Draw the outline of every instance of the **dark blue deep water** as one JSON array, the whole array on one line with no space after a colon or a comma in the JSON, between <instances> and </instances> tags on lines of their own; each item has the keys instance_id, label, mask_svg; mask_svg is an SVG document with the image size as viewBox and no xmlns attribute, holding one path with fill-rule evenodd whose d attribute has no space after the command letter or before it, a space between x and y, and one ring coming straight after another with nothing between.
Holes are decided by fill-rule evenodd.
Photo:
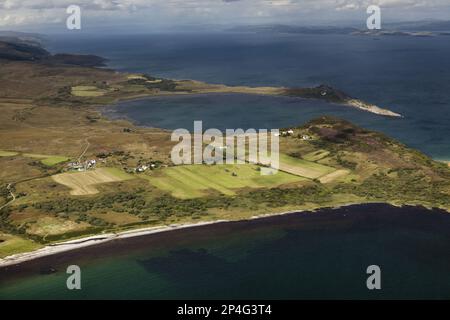
<instances>
[{"instance_id":1,"label":"dark blue deep water","mask_svg":"<svg viewBox=\"0 0 450 320\"><path fill-rule=\"evenodd\" d=\"M378 38L344 35L219 34L198 34L83 37L55 38L50 44L50 49L55 52L95 53L110 59L109 66L119 70L135 72L144 72L157 76L180 79L194 79L215 83L256 86L268 85L293 87L298 86L313 86L324 83L340 89L353 96L392 110L404 115L404 119L391 119L321 102L290 98L274 98L240 95L225 96L217 95L187 97L153 98L119 104L116 109L119 116L126 116L143 125L168 128L191 128L193 120L203 120L205 127L230 128L275 128L301 124L310 119L325 114L339 116L370 129L381 131L438 159L450 159L450 38L445 36L429 37L384 37Z\"/></svg>"},{"instance_id":2,"label":"dark blue deep water","mask_svg":"<svg viewBox=\"0 0 450 320\"><path fill-rule=\"evenodd\" d=\"M65 299L77 298L152 299L170 298L187 299L312 299L381 299L400 298L407 299L450 298L450 233L450 214L411 207L397 208L386 205L371 204L309 213L294 214L250 221L220 224L116 241L28 263L8 270L0 269L0 299L10 298ZM66 267L73 264L79 265L82 271L82 289L74 292L66 289ZM369 291L366 286L368 265L378 265L381 270L381 290ZM53 268L55 273L47 274Z\"/></svg>"},{"instance_id":3,"label":"dark blue deep water","mask_svg":"<svg viewBox=\"0 0 450 320\"><path fill-rule=\"evenodd\" d=\"M374 204L308 213L203 227L119 241L30 262L14 268L0 270L0 298L243 298L363 298L450 298L450 216L443 212L410 207L400 208ZM384 132L436 158L450 159L450 41L448 37L419 38L409 37L386 37L378 39L354 36L265 35L261 34L166 35L81 37L55 37L49 46L53 52L95 53L110 59L109 66L123 71L142 72L169 78L194 79L231 85L247 85L312 86L324 83L334 86L354 96L393 110L404 115L403 119L391 119L332 104L295 98L240 95L208 95L185 97L162 97L122 103L113 107L112 115L130 118L142 125L169 128L191 128L193 120L204 120L204 127L231 128L274 128L300 124L323 114L336 115L366 127ZM72 263L82 267L82 291L67 291L65 268ZM366 267L373 264L380 265L382 272L382 291L369 291L366 287ZM47 274L52 267L56 273Z\"/></svg>"}]
</instances>

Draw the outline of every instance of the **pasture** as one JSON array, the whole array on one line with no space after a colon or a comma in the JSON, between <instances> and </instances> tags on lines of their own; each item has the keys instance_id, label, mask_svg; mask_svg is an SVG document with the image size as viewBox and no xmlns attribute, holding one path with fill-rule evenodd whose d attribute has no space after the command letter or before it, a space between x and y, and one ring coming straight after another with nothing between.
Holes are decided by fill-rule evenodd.
<instances>
[{"instance_id":1,"label":"pasture","mask_svg":"<svg viewBox=\"0 0 450 320\"><path fill-rule=\"evenodd\" d=\"M350 172L349 170L343 169L339 169L341 170L337 170L319 178L319 181L322 183L329 183L344 177L347 176Z\"/></svg>"},{"instance_id":2,"label":"pasture","mask_svg":"<svg viewBox=\"0 0 450 320\"><path fill-rule=\"evenodd\" d=\"M313 162L318 161L324 158L330 154L330 152L325 150L318 150L309 153L301 157L304 159L308 161L312 161Z\"/></svg>"},{"instance_id":3,"label":"pasture","mask_svg":"<svg viewBox=\"0 0 450 320\"><path fill-rule=\"evenodd\" d=\"M238 190L242 188L252 188L275 187L280 185L305 181L303 178L279 171L280 172L270 175L261 175L259 166L251 164L229 165L191 165L171 167L165 168L151 175L142 175L142 177L148 180L151 184L160 189L169 192L174 196L180 198L191 198L200 197L206 195L208 191L217 191L226 195L235 195Z\"/></svg>"},{"instance_id":4,"label":"pasture","mask_svg":"<svg viewBox=\"0 0 450 320\"><path fill-rule=\"evenodd\" d=\"M67 233L69 232L82 231L89 227L89 224L85 222L76 222L69 219L60 218L47 216L43 216L36 219L32 225L27 228L27 233L43 237L57 235Z\"/></svg>"},{"instance_id":5,"label":"pasture","mask_svg":"<svg viewBox=\"0 0 450 320\"><path fill-rule=\"evenodd\" d=\"M127 180L134 177L123 172L118 169L112 168L98 168L92 171L78 172L68 172L52 176L53 180L61 184L66 186L71 189L70 194L73 195L90 195L95 194L99 192L95 185L104 183L117 182Z\"/></svg>"},{"instance_id":6,"label":"pasture","mask_svg":"<svg viewBox=\"0 0 450 320\"><path fill-rule=\"evenodd\" d=\"M21 252L26 252L38 249L43 246L30 240L24 239L18 236L13 235L0 232L0 258L2 258L14 254Z\"/></svg>"},{"instance_id":7,"label":"pasture","mask_svg":"<svg viewBox=\"0 0 450 320\"><path fill-rule=\"evenodd\" d=\"M17 152L5 151L0 150L0 157L10 157L14 156L18 154Z\"/></svg>"},{"instance_id":8,"label":"pasture","mask_svg":"<svg viewBox=\"0 0 450 320\"><path fill-rule=\"evenodd\" d=\"M292 157L284 154L280 154L280 170L296 175L310 179L316 179L320 177L328 174L335 171L336 169L332 167L326 166L321 164L306 160Z\"/></svg>"},{"instance_id":9,"label":"pasture","mask_svg":"<svg viewBox=\"0 0 450 320\"><path fill-rule=\"evenodd\" d=\"M71 94L75 96L82 97L95 97L102 96L108 91L100 89L94 86L75 86L71 88Z\"/></svg>"},{"instance_id":10,"label":"pasture","mask_svg":"<svg viewBox=\"0 0 450 320\"><path fill-rule=\"evenodd\" d=\"M59 163L65 162L69 160L69 158L64 156L50 155L35 154L29 153L25 153L21 155L29 158L39 159L41 163L45 164L43 165L51 166L55 165Z\"/></svg>"},{"instance_id":11,"label":"pasture","mask_svg":"<svg viewBox=\"0 0 450 320\"><path fill-rule=\"evenodd\" d=\"M13 151L4 151L0 150L0 157L6 157L21 156L27 158L39 159L41 163L48 166L52 166L62 162L68 161L69 159L68 157L55 155L45 155L41 154L25 153L21 153Z\"/></svg>"}]
</instances>

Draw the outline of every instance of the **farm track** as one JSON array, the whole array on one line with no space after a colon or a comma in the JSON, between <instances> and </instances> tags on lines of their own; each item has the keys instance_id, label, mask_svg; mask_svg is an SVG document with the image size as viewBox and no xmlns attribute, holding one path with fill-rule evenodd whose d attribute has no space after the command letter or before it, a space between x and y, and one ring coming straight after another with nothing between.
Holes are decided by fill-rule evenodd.
<instances>
[{"instance_id":1,"label":"farm track","mask_svg":"<svg viewBox=\"0 0 450 320\"><path fill-rule=\"evenodd\" d=\"M83 158L90 146L90 143L86 137L85 142L86 142L86 146L80 155L77 160L77 162L81 162L82 156Z\"/></svg>"},{"instance_id":2,"label":"farm track","mask_svg":"<svg viewBox=\"0 0 450 320\"><path fill-rule=\"evenodd\" d=\"M15 202L16 198L15 194L11 191L11 186L16 184L34 180L37 179L49 177L53 176L56 173L55 172L49 173L33 177L27 178L10 183L8 183L7 188L7 189L10 193L12 200L1 206L0 205L0 210L4 209L5 208ZM80 155L78 159L80 160L85 154L89 148L90 147L90 143L86 137L85 141L87 144L86 146Z\"/></svg>"},{"instance_id":3,"label":"farm track","mask_svg":"<svg viewBox=\"0 0 450 320\"><path fill-rule=\"evenodd\" d=\"M8 184L7 189L9 192L12 198L12 200L1 206L0 209L1 210L6 207L13 203L16 199L16 197L12 191L11 190L11 184Z\"/></svg>"}]
</instances>

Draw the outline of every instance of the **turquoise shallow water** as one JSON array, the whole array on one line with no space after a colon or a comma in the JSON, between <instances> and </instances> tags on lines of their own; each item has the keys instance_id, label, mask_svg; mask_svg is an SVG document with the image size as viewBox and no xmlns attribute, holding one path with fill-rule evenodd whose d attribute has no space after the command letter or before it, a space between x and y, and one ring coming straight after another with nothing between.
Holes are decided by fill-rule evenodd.
<instances>
[{"instance_id":1,"label":"turquoise shallow water","mask_svg":"<svg viewBox=\"0 0 450 320\"><path fill-rule=\"evenodd\" d=\"M7 270L0 269L0 298L70 299L75 298L151 299L174 298L184 299L245 298L257 299L338 298L450 298L450 257L448 253L450 249L450 216L441 212L411 207L401 208L375 204L349 207L312 213L296 214L253 221L220 224L119 241L37 261ZM68 291L65 286L66 277L65 268L71 264L80 265L82 272L82 289L78 291ZM366 267L375 264L381 267L382 291L369 291L366 287ZM57 269L56 273L46 274L50 268Z\"/></svg>"}]
</instances>

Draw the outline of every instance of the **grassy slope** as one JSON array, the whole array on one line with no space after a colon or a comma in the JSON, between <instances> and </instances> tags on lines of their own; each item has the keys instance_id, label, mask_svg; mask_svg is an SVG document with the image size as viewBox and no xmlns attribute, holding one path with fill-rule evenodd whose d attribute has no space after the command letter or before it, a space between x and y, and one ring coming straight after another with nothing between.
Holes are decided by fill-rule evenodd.
<instances>
[{"instance_id":1,"label":"grassy slope","mask_svg":"<svg viewBox=\"0 0 450 320\"><path fill-rule=\"evenodd\" d=\"M39 159L42 164L49 166L53 166L60 163L65 162L69 160L69 158L65 156L49 155L38 154L30 153L23 153L7 151L0 151L0 157L7 157L20 156L28 158Z\"/></svg>"},{"instance_id":2,"label":"grassy slope","mask_svg":"<svg viewBox=\"0 0 450 320\"><path fill-rule=\"evenodd\" d=\"M159 173L146 177L153 185L172 194L173 196L181 198L192 198L206 195L208 190L214 190L227 195L235 195L237 190L243 188L257 188L278 186L278 185L304 181L305 179L282 172L272 175L261 175L258 165L244 164L242 165L214 165L210 166L204 165L177 166L164 169Z\"/></svg>"},{"instance_id":3,"label":"grassy slope","mask_svg":"<svg viewBox=\"0 0 450 320\"><path fill-rule=\"evenodd\" d=\"M335 168L334 168L310 161L304 159L296 158L284 154L280 154L280 169L287 172L300 176L311 179L315 179L335 171Z\"/></svg>"},{"instance_id":4,"label":"grassy slope","mask_svg":"<svg viewBox=\"0 0 450 320\"><path fill-rule=\"evenodd\" d=\"M0 233L0 258L1 258L20 252L26 252L36 250L43 246L38 243L25 239L21 237L15 236L8 234Z\"/></svg>"},{"instance_id":5,"label":"grassy slope","mask_svg":"<svg viewBox=\"0 0 450 320\"><path fill-rule=\"evenodd\" d=\"M95 185L104 183L108 183L122 181L134 178L133 177L115 168L99 168L94 170L83 172L68 172L59 174L52 176L55 181L71 189L70 194L75 195L86 195L95 194L99 192Z\"/></svg>"}]
</instances>

